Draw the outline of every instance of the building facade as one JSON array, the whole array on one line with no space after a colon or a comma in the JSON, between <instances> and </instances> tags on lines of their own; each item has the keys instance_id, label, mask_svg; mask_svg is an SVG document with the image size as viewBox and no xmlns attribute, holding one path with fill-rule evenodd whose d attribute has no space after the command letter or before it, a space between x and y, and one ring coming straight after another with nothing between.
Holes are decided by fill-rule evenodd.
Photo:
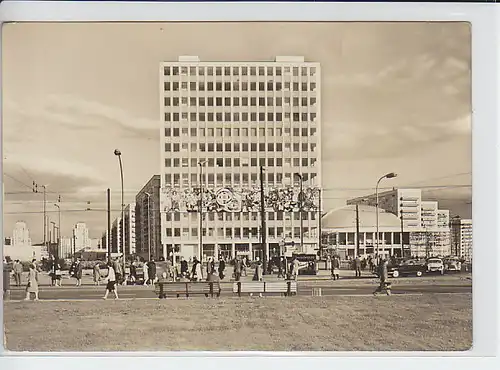
<instances>
[{"instance_id":1,"label":"building facade","mask_svg":"<svg viewBox=\"0 0 500 370\"><path fill-rule=\"evenodd\" d=\"M160 190L161 184L160 175L154 175L144 186L136 196L135 213L136 253L146 260L150 254L157 260L163 255L163 251L161 239L160 197Z\"/></svg>"},{"instance_id":2,"label":"building facade","mask_svg":"<svg viewBox=\"0 0 500 370\"><path fill-rule=\"evenodd\" d=\"M449 214L449 210L440 210L436 201L424 201L422 198L422 193L421 189L393 189L378 194L379 204L379 210L384 210L393 214L402 219L403 227L404 232L409 232L411 251L412 256L423 257L433 255L445 256L451 253L450 235ZM372 194L367 196L355 198L347 201L347 205L362 204L376 207L376 194Z\"/></svg>"},{"instance_id":3,"label":"building facade","mask_svg":"<svg viewBox=\"0 0 500 370\"><path fill-rule=\"evenodd\" d=\"M330 211L322 217L322 241L323 249L330 254L336 254L344 258L350 257L353 258L357 255L366 257L371 255L405 257L410 255L410 232L403 232L403 237L401 240L401 226L400 219L392 213L384 210L379 210L379 229L378 252L377 251L376 228L376 208L371 206L361 205L356 210L356 205L350 205ZM359 234L357 227L359 221Z\"/></svg>"},{"instance_id":4,"label":"building facade","mask_svg":"<svg viewBox=\"0 0 500 370\"><path fill-rule=\"evenodd\" d=\"M13 232L13 235L11 240L11 244L14 246L31 246L32 244L30 236L28 227L26 223L22 221L18 221L20 222L16 222Z\"/></svg>"},{"instance_id":5,"label":"building facade","mask_svg":"<svg viewBox=\"0 0 500 370\"><path fill-rule=\"evenodd\" d=\"M89 231L85 223L83 222L78 222L75 226L73 230L73 234L75 249L75 251L78 251L90 248L91 246L91 241L89 235Z\"/></svg>"},{"instance_id":6,"label":"building facade","mask_svg":"<svg viewBox=\"0 0 500 370\"><path fill-rule=\"evenodd\" d=\"M320 138L321 134L321 92L320 64L305 62L303 57L276 57L275 61L263 62L202 62L196 57L181 57L178 62L163 62L160 67L161 127L161 215L161 240L164 254L173 249L185 258L196 257L246 255L251 258L269 256L269 252L281 254L280 243L286 236L293 239L301 252L318 250L317 226L320 212L321 160ZM262 230L261 207L261 172L264 203L265 228ZM264 247L261 239L266 236ZM203 239L201 247L200 231ZM303 196L299 196L301 187Z\"/></svg>"},{"instance_id":7,"label":"building facade","mask_svg":"<svg viewBox=\"0 0 500 370\"><path fill-rule=\"evenodd\" d=\"M463 257L467 261L472 261L472 256L473 248L472 250L473 240L472 219L463 219L459 217L454 217L451 221L451 246L452 254L456 256Z\"/></svg>"},{"instance_id":8,"label":"building facade","mask_svg":"<svg viewBox=\"0 0 500 370\"><path fill-rule=\"evenodd\" d=\"M127 256L136 253L136 218L135 211L136 207L135 203L127 205L124 210L124 223L123 227L124 233L124 243L126 254Z\"/></svg>"},{"instance_id":9,"label":"building facade","mask_svg":"<svg viewBox=\"0 0 500 370\"><path fill-rule=\"evenodd\" d=\"M114 254L121 254L123 250L122 245L121 231L122 225L121 218L117 218L112 222L111 229L111 253Z\"/></svg>"}]
</instances>

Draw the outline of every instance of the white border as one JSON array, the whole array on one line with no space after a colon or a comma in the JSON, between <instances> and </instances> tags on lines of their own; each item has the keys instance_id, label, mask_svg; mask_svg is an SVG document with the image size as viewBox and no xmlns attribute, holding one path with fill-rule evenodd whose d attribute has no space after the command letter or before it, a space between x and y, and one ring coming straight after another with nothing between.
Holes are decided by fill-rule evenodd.
<instances>
[{"instance_id":1,"label":"white border","mask_svg":"<svg viewBox=\"0 0 500 370\"><path fill-rule=\"evenodd\" d=\"M473 51L473 171L474 269L473 350L461 353L451 352L424 353L374 352L278 353L256 352L236 353L237 356L252 356L252 359L236 359L234 353L226 352L196 353L180 352L160 361L168 367L204 367L231 368L236 367L254 368L262 366L277 368L283 367L352 368L400 368L409 369L425 367L444 369L472 368L489 369L500 368L498 357L485 357L499 355L499 277L498 224L498 133L497 126L498 78L497 67L500 55L494 52L498 42L498 32L496 24L496 7L492 4L484 4L346 3L159 3L20 2L8 1L0 3L0 21L249 21L468 21L472 23ZM34 367L73 368L96 366L97 360L88 358L93 364L52 354L30 354L25 357L10 355L0 359L0 368L15 368L30 369ZM146 369L160 364L156 358L137 358L149 353L120 353L121 361L107 353L94 355L109 357L99 359L99 366L127 368L137 367ZM401 359L405 356L424 356ZM444 358L436 356L454 356Z\"/></svg>"}]
</instances>

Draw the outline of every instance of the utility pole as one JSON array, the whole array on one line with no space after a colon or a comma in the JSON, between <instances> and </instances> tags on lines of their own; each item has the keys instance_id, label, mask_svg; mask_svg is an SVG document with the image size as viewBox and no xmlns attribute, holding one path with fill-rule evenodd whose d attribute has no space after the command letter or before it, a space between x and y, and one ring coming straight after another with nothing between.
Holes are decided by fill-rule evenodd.
<instances>
[{"instance_id":1,"label":"utility pole","mask_svg":"<svg viewBox=\"0 0 500 370\"><path fill-rule=\"evenodd\" d=\"M355 256L357 257L359 254L360 247L359 240L360 233L359 228L360 224L359 215L359 206L360 205L356 204L356 247Z\"/></svg>"},{"instance_id":2,"label":"utility pole","mask_svg":"<svg viewBox=\"0 0 500 370\"><path fill-rule=\"evenodd\" d=\"M260 166L260 194L261 228L261 245L263 252L263 274L267 274L267 261L266 244L267 246L266 239L266 222L265 213L264 183L263 179L265 174L263 174L264 170L263 166Z\"/></svg>"},{"instance_id":3,"label":"utility pole","mask_svg":"<svg viewBox=\"0 0 500 370\"><path fill-rule=\"evenodd\" d=\"M111 205L110 207L111 201L110 190L108 187L107 192L107 242L108 260L111 260Z\"/></svg>"}]
</instances>

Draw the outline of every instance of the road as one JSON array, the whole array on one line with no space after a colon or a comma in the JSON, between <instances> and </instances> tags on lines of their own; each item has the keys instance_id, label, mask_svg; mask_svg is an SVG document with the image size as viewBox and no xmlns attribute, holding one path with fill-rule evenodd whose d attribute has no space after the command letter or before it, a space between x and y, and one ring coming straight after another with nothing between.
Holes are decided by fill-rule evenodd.
<instances>
[{"instance_id":1,"label":"road","mask_svg":"<svg viewBox=\"0 0 500 370\"><path fill-rule=\"evenodd\" d=\"M316 282L299 282L298 291L298 295L303 296L312 296L313 289L321 288L321 295L325 296L358 295L371 295L377 285L366 284L360 285L350 285L325 281L320 283ZM57 287L42 286L40 289L40 300L92 300L99 299L104 295L105 285L99 287L88 285L78 287L67 285L69 286ZM452 293L472 293L472 287L471 283L461 284L451 282L443 284L432 284L416 282L412 284L400 284L394 285L392 291L393 295L406 294L429 294ZM156 298L152 287L140 286L120 286L118 290L120 298L133 299L139 299ZM12 287L10 300L14 301L21 300L25 297L25 290L21 287ZM236 295L232 293L232 283L222 283L222 297L231 297Z\"/></svg>"}]
</instances>

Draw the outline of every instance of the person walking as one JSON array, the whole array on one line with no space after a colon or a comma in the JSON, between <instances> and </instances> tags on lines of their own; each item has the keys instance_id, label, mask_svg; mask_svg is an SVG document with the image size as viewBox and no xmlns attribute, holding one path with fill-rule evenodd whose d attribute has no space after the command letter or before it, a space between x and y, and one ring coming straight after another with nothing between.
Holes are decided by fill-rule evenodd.
<instances>
[{"instance_id":1,"label":"person walking","mask_svg":"<svg viewBox=\"0 0 500 370\"><path fill-rule=\"evenodd\" d=\"M60 263L56 260L55 265L55 278L56 276L55 286L59 286L60 288L62 285L62 272Z\"/></svg>"},{"instance_id":2,"label":"person walking","mask_svg":"<svg viewBox=\"0 0 500 370\"><path fill-rule=\"evenodd\" d=\"M284 278L285 276L284 271L285 267L284 258L285 257L281 256L278 262L278 278Z\"/></svg>"},{"instance_id":3,"label":"person walking","mask_svg":"<svg viewBox=\"0 0 500 370\"><path fill-rule=\"evenodd\" d=\"M110 262L108 262L108 268L107 283L105 293L103 299L106 300L110 292L113 292L115 296L115 299L119 299L118 293L117 290L117 280L115 271L114 267L114 263Z\"/></svg>"},{"instance_id":4,"label":"person walking","mask_svg":"<svg viewBox=\"0 0 500 370\"><path fill-rule=\"evenodd\" d=\"M75 270L76 285L77 287L81 286L81 282L83 273L83 266L81 262L80 258L78 258L76 263Z\"/></svg>"},{"instance_id":5,"label":"person walking","mask_svg":"<svg viewBox=\"0 0 500 370\"><path fill-rule=\"evenodd\" d=\"M390 283L387 281L388 277L388 262L385 258L380 261L378 268L379 266L379 273L380 283L376 290L372 293L377 296L377 293L382 293L380 292L385 291L387 295L391 295L390 287Z\"/></svg>"},{"instance_id":6,"label":"person walking","mask_svg":"<svg viewBox=\"0 0 500 370\"><path fill-rule=\"evenodd\" d=\"M355 261L354 259L355 276L357 277L361 277L361 261L360 256L356 256Z\"/></svg>"},{"instance_id":7,"label":"person walking","mask_svg":"<svg viewBox=\"0 0 500 370\"><path fill-rule=\"evenodd\" d=\"M151 259L148 263L148 274L149 280L153 286L154 283L155 285L156 279L156 264L153 257Z\"/></svg>"},{"instance_id":8,"label":"person walking","mask_svg":"<svg viewBox=\"0 0 500 370\"><path fill-rule=\"evenodd\" d=\"M299 262L297 258L298 257L294 257L294 258L292 262L292 266L291 271L292 269L292 279L294 280L298 280L299 270Z\"/></svg>"},{"instance_id":9,"label":"person walking","mask_svg":"<svg viewBox=\"0 0 500 370\"><path fill-rule=\"evenodd\" d=\"M180 268L180 273L182 278L186 278L188 275L188 269L189 271L188 262L183 258L185 257L181 257Z\"/></svg>"},{"instance_id":10,"label":"person walking","mask_svg":"<svg viewBox=\"0 0 500 370\"><path fill-rule=\"evenodd\" d=\"M191 280L195 282L198 281L202 281L203 279L203 275L201 262L196 258L198 257L194 257L193 260L193 264L191 274Z\"/></svg>"},{"instance_id":11,"label":"person walking","mask_svg":"<svg viewBox=\"0 0 500 370\"><path fill-rule=\"evenodd\" d=\"M241 261L241 269L240 276L247 276L248 259L247 255L246 257L245 255Z\"/></svg>"},{"instance_id":12,"label":"person walking","mask_svg":"<svg viewBox=\"0 0 500 370\"><path fill-rule=\"evenodd\" d=\"M263 267L259 257L256 257L255 271L252 280L255 281L259 281L259 282L263 280ZM262 297L262 293L259 293L259 297ZM250 296L254 295L252 294L254 293L250 293Z\"/></svg>"},{"instance_id":13,"label":"person walking","mask_svg":"<svg viewBox=\"0 0 500 370\"><path fill-rule=\"evenodd\" d=\"M22 282L23 265L21 264L19 260L16 260L13 265L13 270L15 282L17 287L21 286Z\"/></svg>"},{"instance_id":14,"label":"person walking","mask_svg":"<svg viewBox=\"0 0 500 370\"><path fill-rule=\"evenodd\" d=\"M100 268L99 262L98 262L94 264L93 269L93 277L94 285L100 286L101 277Z\"/></svg>"},{"instance_id":15,"label":"person walking","mask_svg":"<svg viewBox=\"0 0 500 370\"><path fill-rule=\"evenodd\" d=\"M130 281L134 286L137 280L137 261L135 260L131 263L130 268L129 281Z\"/></svg>"},{"instance_id":16,"label":"person walking","mask_svg":"<svg viewBox=\"0 0 500 370\"><path fill-rule=\"evenodd\" d=\"M143 285L146 286L148 285L149 281L149 270L147 262L144 262L142 267L143 269L143 278L144 282Z\"/></svg>"},{"instance_id":17,"label":"person walking","mask_svg":"<svg viewBox=\"0 0 500 370\"><path fill-rule=\"evenodd\" d=\"M219 259L218 272L220 281L221 280L223 280L225 276L224 274L225 268L225 262L222 256Z\"/></svg>"},{"instance_id":18,"label":"person walking","mask_svg":"<svg viewBox=\"0 0 500 370\"><path fill-rule=\"evenodd\" d=\"M234 275L235 281L240 281L240 280L242 273L242 262L239 256L238 255L235 259L234 264Z\"/></svg>"},{"instance_id":19,"label":"person walking","mask_svg":"<svg viewBox=\"0 0 500 370\"><path fill-rule=\"evenodd\" d=\"M26 296L25 300L29 302L31 294L32 292L35 296L34 300L37 301L39 300L39 289L38 276L38 272L36 269L35 265L31 264L30 263L28 277L28 281L26 289Z\"/></svg>"},{"instance_id":20,"label":"person walking","mask_svg":"<svg viewBox=\"0 0 500 370\"><path fill-rule=\"evenodd\" d=\"M332 261L331 267L332 265L331 273L334 281L335 280L339 280L340 261L339 257L338 256L334 256L332 260Z\"/></svg>"}]
</instances>

